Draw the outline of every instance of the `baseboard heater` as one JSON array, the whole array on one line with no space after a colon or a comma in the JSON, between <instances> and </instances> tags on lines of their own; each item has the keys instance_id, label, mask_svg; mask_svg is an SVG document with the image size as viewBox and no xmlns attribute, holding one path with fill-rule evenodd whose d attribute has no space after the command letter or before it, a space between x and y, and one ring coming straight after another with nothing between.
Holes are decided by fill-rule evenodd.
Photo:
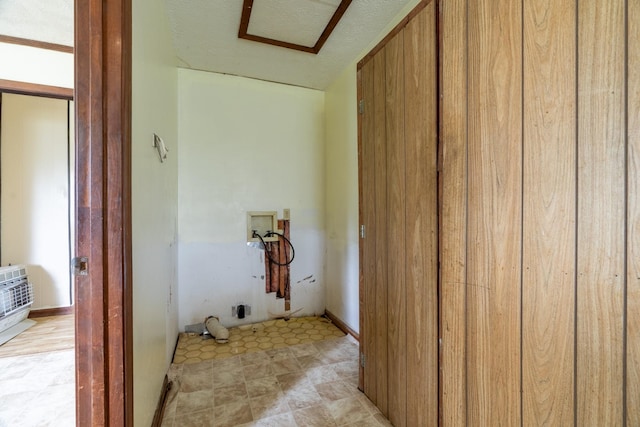
<instances>
[{"instance_id":1,"label":"baseboard heater","mask_svg":"<svg viewBox=\"0 0 640 427\"><path fill-rule=\"evenodd\" d=\"M0 346L35 324L36 322L27 318L34 300L33 295L33 286L28 280L27 271L25 265L17 265L13 266L0 267Z\"/></svg>"}]
</instances>

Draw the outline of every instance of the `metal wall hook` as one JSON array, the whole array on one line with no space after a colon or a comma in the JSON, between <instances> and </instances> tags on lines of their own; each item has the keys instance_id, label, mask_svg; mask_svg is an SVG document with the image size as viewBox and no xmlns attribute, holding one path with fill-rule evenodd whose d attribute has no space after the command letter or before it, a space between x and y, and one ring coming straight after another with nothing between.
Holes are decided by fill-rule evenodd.
<instances>
[{"instance_id":1,"label":"metal wall hook","mask_svg":"<svg viewBox=\"0 0 640 427\"><path fill-rule=\"evenodd\" d=\"M161 164L167 157L168 149L165 144L162 138L158 136L158 135L154 133L154 138L153 145L157 150Z\"/></svg>"}]
</instances>

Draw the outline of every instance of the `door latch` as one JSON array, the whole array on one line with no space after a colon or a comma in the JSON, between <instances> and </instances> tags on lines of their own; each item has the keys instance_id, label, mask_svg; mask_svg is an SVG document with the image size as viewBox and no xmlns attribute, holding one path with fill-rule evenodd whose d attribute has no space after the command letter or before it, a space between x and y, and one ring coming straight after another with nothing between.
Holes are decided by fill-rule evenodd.
<instances>
[{"instance_id":1,"label":"door latch","mask_svg":"<svg viewBox=\"0 0 640 427\"><path fill-rule=\"evenodd\" d=\"M84 276L88 275L88 257L74 257L71 261L71 271L73 275L80 276Z\"/></svg>"}]
</instances>

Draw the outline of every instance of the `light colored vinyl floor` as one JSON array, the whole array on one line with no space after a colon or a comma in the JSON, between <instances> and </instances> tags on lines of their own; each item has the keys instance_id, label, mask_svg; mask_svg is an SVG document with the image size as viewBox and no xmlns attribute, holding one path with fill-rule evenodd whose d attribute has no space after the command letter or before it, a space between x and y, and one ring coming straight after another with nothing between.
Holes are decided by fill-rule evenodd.
<instances>
[{"instance_id":1,"label":"light colored vinyl floor","mask_svg":"<svg viewBox=\"0 0 640 427\"><path fill-rule=\"evenodd\" d=\"M25 355L62 350L74 349L75 345L75 335L74 314L44 317L30 319L36 321L35 325L0 346L0 358L12 356Z\"/></svg>"},{"instance_id":2,"label":"light colored vinyl floor","mask_svg":"<svg viewBox=\"0 0 640 427\"><path fill-rule=\"evenodd\" d=\"M73 315L36 318L37 324L6 343L0 347L0 427L43 426L68 427L75 426L75 361L74 338L74 320Z\"/></svg>"},{"instance_id":3,"label":"light colored vinyl floor","mask_svg":"<svg viewBox=\"0 0 640 427\"><path fill-rule=\"evenodd\" d=\"M335 426L371 427L392 426L373 404L357 389L358 375L358 345L350 336L339 338L334 337L302 344L251 352L192 363L173 363L168 374L172 384L165 409L162 426L189 427L306 427L315 426L328 427Z\"/></svg>"}]
</instances>

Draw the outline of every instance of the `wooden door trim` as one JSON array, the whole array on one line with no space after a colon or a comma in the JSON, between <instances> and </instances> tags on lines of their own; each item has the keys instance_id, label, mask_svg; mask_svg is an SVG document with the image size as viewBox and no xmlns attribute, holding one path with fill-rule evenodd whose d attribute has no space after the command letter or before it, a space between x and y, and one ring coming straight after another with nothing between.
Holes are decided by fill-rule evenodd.
<instances>
[{"instance_id":1,"label":"wooden door trim","mask_svg":"<svg viewBox=\"0 0 640 427\"><path fill-rule=\"evenodd\" d=\"M42 97L61 99L69 100L73 100L73 89L69 88L46 85L10 80L0 79L0 92Z\"/></svg>"},{"instance_id":2,"label":"wooden door trim","mask_svg":"<svg viewBox=\"0 0 640 427\"><path fill-rule=\"evenodd\" d=\"M43 49L56 51L66 53L74 53L74 47L61 44L52 43L38 40L28 39L17 37L0 34L0 43L5 43L38 48Z\"/></svg>"},{"instance_id":3,"label":"wooden door trim","mask_svg":"<svg viewBox=\"0 0 640 427\"><path fill-rule=\"evenodd\" d=\"M132 329L131 316L132 312L131 239L131 125L131 0L89 0L75 2L75 90L77 165L76 187L77 213L76 254L89 257L88 275L75 277L76 294L76 425L133 425Z\"/></svg>"},{"instance_id":4,"label":"wooden door trim","mask_svg":"<svg viewBox=\"0 0 640 427\"><path fill-rule=\"evenodd\" d=\"M249 24L253 7L254 0L244 0L242 10L240 25L238 33L238 38L271 45L309 53L318 54L321 49L337 25L353 0L342 0L338 6L314 45L312 46L307 46L299 44L248 33Z\"/></svg>"}]
</instances>

